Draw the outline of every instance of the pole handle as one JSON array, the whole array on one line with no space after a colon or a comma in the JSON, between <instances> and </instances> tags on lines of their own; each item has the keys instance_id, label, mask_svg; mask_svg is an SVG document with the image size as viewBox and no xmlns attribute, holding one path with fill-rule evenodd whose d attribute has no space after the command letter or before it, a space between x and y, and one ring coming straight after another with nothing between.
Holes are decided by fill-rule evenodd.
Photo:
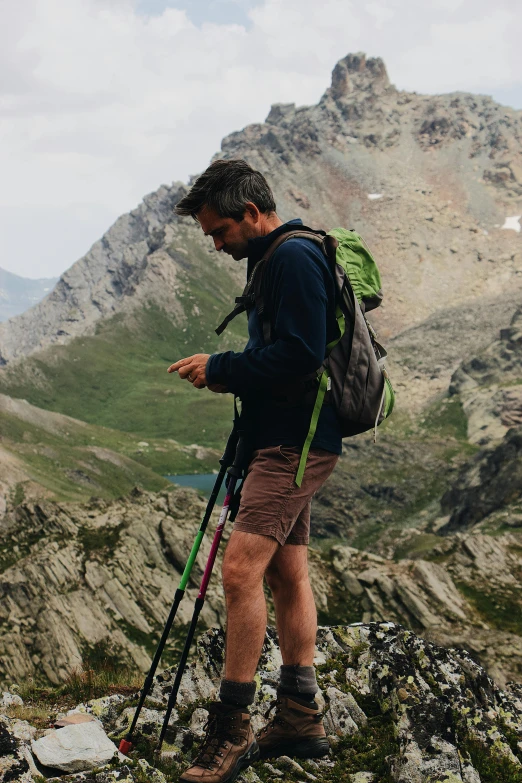
<instances>
[{"instance_id":1,"label":"pole handle","mask_svg":"<svg viewBox=\"0 0 522 783\"><path fill-rule=\"evenodd\" d=\"M235 422L233 428L230 434L224 451L222 456L219 461L221 465L227 468L233 463L237 448L239 434L235 424Z\"/></svg>"},{"instance_id":2,"label":"pole handle","mask_svg":"<svg viewBox=\"0 0 522 783\"><path fill-rule=\"evenodd\" d=\"M238 440L236 449L234 459L227 471L228 475L237 479L242 478L246 471L250 462L252 449L250 441L244 432L239 431L238 436Z\"/></svg>"}]
</instances>

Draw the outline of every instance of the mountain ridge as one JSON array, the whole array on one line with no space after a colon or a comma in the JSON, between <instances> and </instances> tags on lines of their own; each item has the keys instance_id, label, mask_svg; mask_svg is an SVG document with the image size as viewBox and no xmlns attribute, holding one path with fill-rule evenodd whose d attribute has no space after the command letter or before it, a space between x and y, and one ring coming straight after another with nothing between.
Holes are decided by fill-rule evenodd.
<instances>
[{"instance_id":1,"label":"mountain ridge","mask_svg":"<svg viewBox=\"0 0 522 783\"><path fill-rule=\"evenodd\" d=\"M334 67L331 84L316 106L296 108L293 104L273 105L265 123L253 124L224 138L218 157L242 157L265 173L273 186L282 219L294 217L297 210L314 225L355 224L374 247L389 294L376 320L388 338L418 323L438 309L442 301L447 306L522 285L522 261L520 236L500 228L522 199L522 113L497 105L491 98L460 93L428 97L396 90L389 82L383 60L358 54L347 56ZM53 293L30 312L0 326L0 366L55 344L64 344L80 334L93 334L97 323L120 312L126 317L150 301L165 309L179 325L190 316L179 297L183 274L208 261L213 250L190 219L176 217L172 210L187 188L179 182L148 195L138 208L120 218L87 254L62 276ZM214 254L212 259L240 288L243 267ZM492 280L489 259L494 244L495 275Z\"/></svg>"}]
</instances>

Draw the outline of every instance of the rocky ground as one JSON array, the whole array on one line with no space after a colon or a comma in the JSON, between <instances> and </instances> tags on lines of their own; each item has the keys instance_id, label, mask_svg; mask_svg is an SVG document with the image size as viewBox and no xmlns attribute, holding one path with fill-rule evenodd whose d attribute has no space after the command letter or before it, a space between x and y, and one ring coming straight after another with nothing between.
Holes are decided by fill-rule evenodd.
<instances>
[{"instance_id":1,"label":"rocky ground","mask_svg":"<svg viewBox=\"0 0 522 783\"><path fill-rule=\"evenodd\" d=\"M256 764L239 778L240 783L281 780L368 783L519 783L522 779L522 703L520 686L508 683L502 691L465 651L439 648L398 625L390 622L321 627L318 636L316 658L327 732L331 747L330 756L319 761L296 761L287 757ZM0 724L0 780L30 783L46 780L80 783L133 783L177 781L181 770L188 765L202 733L206 714L203 704L215 697L223 661L224 639L222 632L214 629L200 637L196 656L183 677L179 704L172 715L161 757L155 757L154 751L174 672L168 669L159 675L139 721L130 758L116 755L116 746L125 734L134 711L136 696L115 695L78 705L66 713L48 711L49 723L60 728L36 728L16 715L31 716L18 697L5 693ZM280 657L273 631L269 629L260 664L256 702L252 710L255 730L264 724L264 714L274 697Z\"/></svg>"},{"instance_id":2,"label":"rocky ground","mask_svg":"<svg viewBox=\"0 0 522 783\"><path fill-rule=\"evenodd\" d=\"M40 676L55 684L63 681L69 672L80 667L102 645L110 643L112 654L124 665L129 663L141 670L146 670L155 636L163 626L205 507L195 491L179 489L157 494L136 491L128 498L115 502L94 501L87 505L42 503L22 505L4 519L0 534L1 545L0 616L0 679L20 681ZM190 621L190 608L210 544L207 538L202 546L179 618L181 624ZM222 621L224 608L222 590L217 583L201 616L208 626Z\"/></svg>"},{"instance_id":3,"label":"rocky ground","mask_svg":"<svg viewBox=\"0 0 522 783\"><path fill-rule=\"evenodd\" d=\"M33 678L59 685L74 670L109 646L114 659L145 671L166 616L206 504L191 489L174 489L156 494L137 490L129 497L116 501L93 501L88 505L43 503L22 505L4 519L0 534L0 679L5 683ZM318 538L310 556L312 583L322 622L397 621L441 645L466 647L499 683L522 678L522 606L518 586L522 573L522 538L518 508L505 506L496 515L489 515L466 532L446 532L451 516L420 516L417 526L384 529L370 551ZM209 535L204 540L167 654L175 655L183 629L188 621L210 542ZM201 620L207 627L224 621L224 603L218 564Z\"/></svg>"}]
</instances>

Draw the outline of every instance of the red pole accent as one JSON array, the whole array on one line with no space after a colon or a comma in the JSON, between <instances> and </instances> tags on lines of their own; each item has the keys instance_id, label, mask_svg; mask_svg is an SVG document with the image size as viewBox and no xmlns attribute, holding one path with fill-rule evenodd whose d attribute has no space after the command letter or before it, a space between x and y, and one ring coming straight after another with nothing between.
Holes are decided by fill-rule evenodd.
<instances>
[{"instance_id":1,"label":"red pole accent","mask_svg":"<svg viewBox=\"0 0 522 783\"><path fill-rule=\"evenodd\" d=\"M230 477L230 481L219 520L213 540L198 594L198 598L204 599L211 576L222 536L228 515L229 510L237 479L234 477Z\"/></svg>"},{"instance_id":2,"label":"red pole accent","mask_svg":"<svg viewBox=\"0 0 522 783\"><path fill-rule=\"evenodd\" d=\"M124 739L120 740L119 750L123 755L128 755L131 750L132 750L133 745L134 744Z\"/></svg>"}]
</instances>

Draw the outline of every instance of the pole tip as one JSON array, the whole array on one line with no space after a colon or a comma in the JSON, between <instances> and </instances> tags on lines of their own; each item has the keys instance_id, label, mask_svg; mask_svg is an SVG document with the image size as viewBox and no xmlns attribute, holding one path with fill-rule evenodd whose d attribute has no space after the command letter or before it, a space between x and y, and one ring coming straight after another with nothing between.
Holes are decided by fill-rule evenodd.
<instances>
[{"instance_id":1,"label":"pole tip","mask_svg":"<svg viewBox=\"0 0 522 783\"><path fill-rule=\"evenodd\" d=\"M119 750L123 755L128 755L130 751L131 751L133 746L131 742L125 739L120 740Z\"/></svg>"}]
</instances>

